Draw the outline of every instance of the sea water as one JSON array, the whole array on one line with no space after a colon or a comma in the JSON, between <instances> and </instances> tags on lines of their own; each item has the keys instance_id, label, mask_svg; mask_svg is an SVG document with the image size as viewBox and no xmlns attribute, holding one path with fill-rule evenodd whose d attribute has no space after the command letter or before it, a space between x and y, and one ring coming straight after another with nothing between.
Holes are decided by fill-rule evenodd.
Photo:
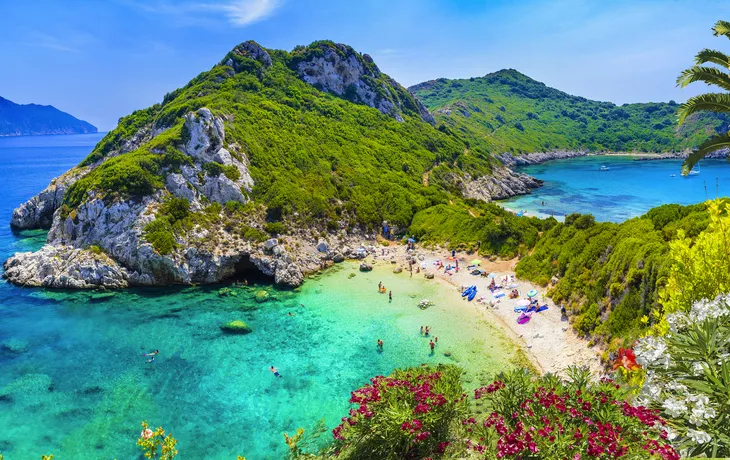
<instances>
[{"instance_id":1,"label":"sea water","mask_svg":"<svg viewBox=\"0 0 730 460\"><path fill-rule=\"evenodd\" d=\"M529 215L553 216L562 217L573 212L593 214L597 220L619 222L641 215L653 207L668 203L693 204L730 193L730 164L724 160L703 160L700 164L700 174L686 177L680 176L682 160L664 160L636 161L634 156L588 156L577 158L551 161L546 163L518 168L518 170L545 181L544 186L534 190L529 194L501 201L504 206L517 211L526 210ZM609 170L601 170L601 166L606 166Z\"/></svg>"},{"instance_id":2,"label":"sea water","mask_svg":"<svg viewBox=\"0 0 730 460\"><path fill-rule=\"evenodd\" d=\"M164 428L178 439L179 459L231 459L240 454L250 459L280 459L286 455L283 432L293 433L300 426L311 432L321 419L329 431L347 414L349 393L367 382L370 377L391 372L394 368L430 363L456 363L464 368L467 389L489 381L494 372L510 367L515 358L514 346L496 329L467 308L455 308L459 292L419 277L391 273L390 268L361 274L354 263L345 263L295 290L278 290L269 285L148 288L113 292L67 291L21 288L0 281L0 452L9 460L36 458L52 452L57 460L116 459L140 458L136 443L142 420ZM0 153L4 182L0 202L0 258L4 260L15 252L38 249L45 242L45 231L10 232L9 219L13 208L46 186L50 180L80 162L102 135L15 138L0 138ZM236 319L245 320L254 331L247 335L225 335L218 326ZM439 343L433 355L419 328L429 324ZM394 292L392 302L377 290L378 281ZM422 298L434 300L435 306L421 311L417 305ZM143 353L160 349L154 363L147 363ZM269 293L269 301L259 303L254 296L262 289ZM382 353L375 348L378 339L385 341ZM272 375L268 366L275 366L283 377ZM321 441L332 440L328 431Z\"/></svg>"}]
</instances>

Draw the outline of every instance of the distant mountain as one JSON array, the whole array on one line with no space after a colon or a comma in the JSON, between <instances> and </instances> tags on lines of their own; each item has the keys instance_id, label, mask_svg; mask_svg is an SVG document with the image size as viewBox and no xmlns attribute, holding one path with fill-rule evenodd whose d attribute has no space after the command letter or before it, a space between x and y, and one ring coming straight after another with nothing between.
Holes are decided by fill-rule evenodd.
<instances>
[{"instance_id":1,"label":"distant mountain","mask_svg":"<svg viewBox=\"0 0 730 460\"><path fill-rule=\"evenodd\" d=\"M52 106L32 104L22 105L0 97L0 136L16 136L37 135L97 133L97 128L86 121L80 120L67 113L61 111Z\"/></svg>"},{"instance_id":2,"label":"distant mountain","mask_svg":"<svg viewBox=\"0 0 730 460\"><path fill-rule=\"evenodd\" d=\"M675 116L679 105L672 101L665 103L637 103L618 106L610 102L601 102L571 95L545 85L515 70L509 69L488 74L483 77L450 80L442 78L418 84L409 88L434 115L437 120L475 146L479 145L494 153L510 152L516 154L528 152L563 150L580 150L626 152L675 152L690 149L704 141L713 133L727 131L730 116L707 113L699 114L678 129Z\"/></svg>"}]
</instances>

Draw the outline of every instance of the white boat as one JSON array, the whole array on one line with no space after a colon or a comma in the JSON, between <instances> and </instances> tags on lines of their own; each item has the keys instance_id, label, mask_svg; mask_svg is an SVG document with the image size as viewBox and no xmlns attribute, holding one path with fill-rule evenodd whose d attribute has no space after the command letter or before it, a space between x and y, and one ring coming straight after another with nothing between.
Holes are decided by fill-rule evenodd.
<instances>
[{"instance_id":1,"label":"white boat","mask_svg":"<svg viewBox=\"0 0 730 460\"><path fill-rule=\"evenodd\" d=\"M676 177L676 174L671 174L670 177Z\"/></svg>"},{"instance_id":2,"label":"white boat","mask_svg":"<svg viewBox=\"0 0 730 460\"><path fill-rule=\"evenodd\" d=\"M600 171L608 171L610 168L607 166L604 165L600 166Z\"/></svg>"}]
</instances>

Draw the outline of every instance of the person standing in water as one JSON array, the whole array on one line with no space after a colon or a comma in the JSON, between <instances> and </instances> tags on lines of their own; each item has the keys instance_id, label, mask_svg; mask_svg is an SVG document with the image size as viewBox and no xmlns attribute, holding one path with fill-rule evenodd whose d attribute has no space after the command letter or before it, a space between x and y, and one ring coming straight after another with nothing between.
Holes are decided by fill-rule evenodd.
<instances>
[{"instance_id":1,"label":"person standing in water","mask_svg":"<svg viewBox=\"0 0 730 460\"><path fill-rule=\"evenodd\" d=\"M282 377L279 373L277 369L274 366L270 366L269 370L277 377Z\"/></svg>"},{"instance_id":2,"label":"person standing in water","mask_svg":"<svg viewBox=\"0 0 730 460\"><path fill-rule=\"evenodd\" d=\"M381 350L383 350L383 348L384 342L380 339L378 339L377 343L377 347Z\"/></svg>"},{"instance_id":3,"label":"person standing in water","mask_svg":"<svg viewBox=\"0 0 730 460\"><path fill-rule=\"evenodd\" d=\"M434 352L435 344L433 340L432 339L429 343L430 348L432 355Z\"/></svg>"},{"instance_id":4,"label":"person standing in water","mask_svg":"<svg viewBox=\"0 0 730 460\"><path fill-rule=\"evenodd\" d=\"M393 290L389 291L389 301L392 301L392 291Z\"/></svg>"}]
</instances>

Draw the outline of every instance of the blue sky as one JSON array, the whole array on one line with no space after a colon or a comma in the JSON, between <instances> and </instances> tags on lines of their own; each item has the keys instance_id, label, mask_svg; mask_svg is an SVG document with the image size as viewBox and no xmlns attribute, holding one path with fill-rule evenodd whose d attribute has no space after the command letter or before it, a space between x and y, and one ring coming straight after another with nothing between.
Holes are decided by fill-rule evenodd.
<instances>
[{"instance_id":1,"label":"blue sky","mask_svg":"<svg viewBox=\"0 0 730 460\"><path fill-rule=\"evenodd\" d=\"M65 0L1 0L0 57L0 96L22 103L50 104L107 130L115 126L117 118L160 101L165 93L181 86L202 71L209 69L238 43L252 38L268 48L289 49L321 38L351 44L356 50L371 54L381 69L406 86L437 77L453 78L479 76L504 68L514 68L553 87L576 95L618 103L674 100L682 101L706 88L677 89L674 84L678 72L689 66L695 53L706 46L730 51L729 40L713 37L709 29L717 19L730 19L730 2L723 0L555 0L551 1L441 0Z\"/></svg>"}]
</instances>

